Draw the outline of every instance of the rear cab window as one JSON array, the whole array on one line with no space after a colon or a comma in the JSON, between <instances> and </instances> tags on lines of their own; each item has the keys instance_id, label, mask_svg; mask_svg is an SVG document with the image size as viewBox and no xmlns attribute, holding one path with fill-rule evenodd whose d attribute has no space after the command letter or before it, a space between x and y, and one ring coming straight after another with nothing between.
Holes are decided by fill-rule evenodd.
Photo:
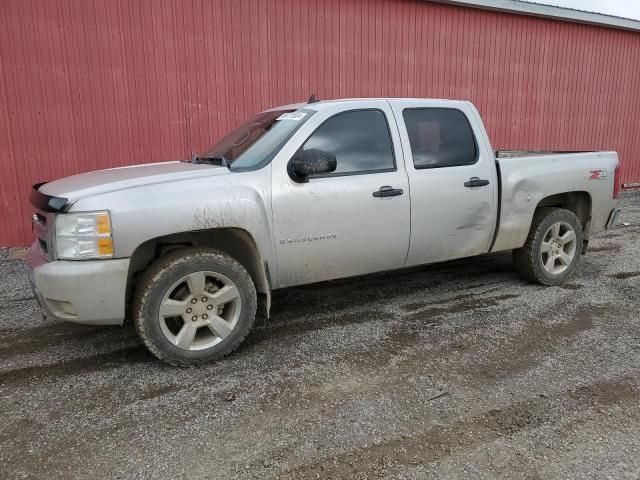
<instances>
[{"instance_id":1,"label":"rear cab window","mask_svg":"<svg viewBox=\"0 0 640 480\"><path fill-rule=\"evenodd\" d=\"M449 108L412 108L403 110L403 116L410 143L414 166L417 169L452 167L476 164L478 157L478 148L472 128L465 114L460 110Z\"/></svg>"}]
</instances>

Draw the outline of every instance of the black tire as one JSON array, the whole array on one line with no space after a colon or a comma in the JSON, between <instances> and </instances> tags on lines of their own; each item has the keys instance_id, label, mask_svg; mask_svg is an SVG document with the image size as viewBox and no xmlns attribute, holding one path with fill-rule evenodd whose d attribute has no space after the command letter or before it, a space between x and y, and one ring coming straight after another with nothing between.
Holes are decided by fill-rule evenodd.
<instances>
[{"instance_id":1,"label":"black tire","mask_svg":"<svg viewBox=\"0 0 640 480\"><path fill-rule=\"evenodd\" d=\"M255 287L249 274L241 264L224 253L208 249L198 248L185 248L170 253L153 263L141 278L137 286L133 306L133 323L140 338L149 351L159 359L176 366L190 366L217 360L233 352L242 342L252 327L255 319L257 300ZM239 292L239 316L231 332L217 344L202 350L188 350L180 348L170 341L163 332L160 317L160 307L164 297L174 284L185 276L195 272L215 272L231 280Z\"/></svg>"},{"instance_id":2,"label":"black tire","mask_svg":"<svg viewBox=\"0 0 640 480\"><path fill-rule=\"evenodd\" d=\"M536 210L527 240L524 246L513 251L514 264L521 275L527 280L549 286L558 285L566 281L574 271L582 250L583 240L583 231L579 220L572 212L561 208L545 207ZM543 263L541 249L544 238L551 227L560 222L564 222L572 227L575 233L575 245L576 249L571 262L562 273L553 274L546 270Z\"/></svg>"}]
</instances>

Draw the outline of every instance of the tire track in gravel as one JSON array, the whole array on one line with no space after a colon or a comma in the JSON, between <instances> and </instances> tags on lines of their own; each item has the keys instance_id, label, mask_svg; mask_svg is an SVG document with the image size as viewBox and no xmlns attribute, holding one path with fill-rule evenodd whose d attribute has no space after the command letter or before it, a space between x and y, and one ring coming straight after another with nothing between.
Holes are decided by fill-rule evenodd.
<instances>
[{"instance_id":1,"label":"tire track in gravel","mask_svg":"<svg viewBox=\"0 0 640 480\"><path fill-rule=\"evenodd\" d=\"M92 339L92 337L104 336L105 331L105 327L99 326L94 327L86 326L81 326L68 323L55 323L18 331L12 330L0 330L0 361L6 360L24 355L41 351L52 346L57 346L69 339L78 340Z\"/></svg>"},{"instance_id":2,"label":"tire track in gravel","mask_svg":"<svg viewBox=\"0 0 640 480\"><path fill-rule=\"evenodd\" d=\"M392 390L397 394L405 388L411 390L415 386L398 384L397 378L431 376L434 384L454 378L463 378L467 388L483 388L532 369L547 355L559 348L564 348L566 340L592 328L594 321L608 312L606 305L578 308L569 320L550 324L538 321L527 324L518 332L509 332L505 338L497 338L490 334L481 334L485 326L482 322L469 323L461 322L447 332L447 340L436 341L437 333L431 329L440 324L437 318L418 319L414 317L409 321L391 329L384 339L363 350L336 355L330 360L334 366L342 366L346 373L340 381L348 384L353 378L368 379L362 388L382 392ZM273 387L274 395L266 394L259 409L268 411L272 402L277 398L280 404L297 405L302 401L306 404L315 397L318 405L322 405L322 393L314 394L314 390L321 390L323 386L307 385L301 391L297 380L288 381ZM462 332L469 334L473 331L474 343L457 340ZM487 305L498 305L505 296L487 297ZM455 297L459 301L465 302L465 298Z\"/></svg>"},{"instance_id":3,"label":"tire track in gravel","mask_svg":"<svg viewBox=\"0 0 640 480\"><path fill-rule=\"evenodd\" d=\"M458 302L448 306L435 306L407 315L395 324L384 339L356 353L350 352L334 357L334 362L358 366L360 375L366 376L392 365L394 369L408 369L417 375L423 367L430 372L446 371L448 376L456 375L465 377L469 384L487 385L534 368L547 355L559 348L565 348L565 340L592 328L594 320L599 319L610 312L612 305L588 305L578 308L568 319L550 324L539 319L527 323L517 331L507 331L501 336L496 336L493 331L486 331L487 323L482 319L477 318L479 311L485 308L490 312L498 308L505 312L504 301L515 299L519 295L501 295L493 297L484 297L484 304L473 310L467 309L469 300L458 298ZM446 338L436 331L448 318L447 307L453 311L467 312L466 316L447 323ZM385 375L389 384L395 383L394 375ZM473 338L473 342L460 340L462 334Z\"/></svg>"},{"instance_id":4,"label":"tire track in gravel","mask_svg":"<svg viewBox=\"0 0 640 480\"><path fill-rule=\"evenodd\" d=\"M322 458L280 474L281 479L353 478L364 473L377 478L376 472L384 471L385 476L406 467L431 463L460 451L474 448L505 436L512 436L521 431L535 429L545 425L561 425L565 423L564 419L591 407L607 407L611 405L636 405L639 392L635 379L623 378L591 384L568 390L559 395L548 397L539 396L491 410L450 424L432 427L416 435L392 439L386 442L359 448L330 457Z\"/></svg>"},{"instance_id":5,"label":"tire track in gravel","mask_svg":"<svg viewBox=\"0 0 640 480\"><path fill-rule=\"evenodd\" d=\"M91 355L55 363L8 370L0 372L0 384L4 387L14 387L23 386L39 380L48 380L57 381L70 376L86 375L104 371L126 367L132 367L136 364L153 362L152 358L142 345L115 350L95 355Z\"/></svg>"}]
</instances>

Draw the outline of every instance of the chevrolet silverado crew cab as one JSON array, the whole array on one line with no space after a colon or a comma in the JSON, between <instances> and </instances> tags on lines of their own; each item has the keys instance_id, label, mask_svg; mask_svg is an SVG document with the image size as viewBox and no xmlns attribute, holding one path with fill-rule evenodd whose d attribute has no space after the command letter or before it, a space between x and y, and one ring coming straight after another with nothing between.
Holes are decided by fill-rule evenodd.
<instances>
[{"instance_id":1,"label":"chevrolet silverado crew cab","mask_svg":"<svg viewBox=\"0 0 640 480\"><path fill-rule=\"evenodd\" d=\"M34 186L30 199L34 207L33 224L37 239L29 252L30 278L46 314L57 319L90 324L120 324L130 317L143 343L156 357L175 365L189 365L220 358L235 350L252 327L256 314L268 316L272 290L512 249L515 266L526 279L546 285L559 285L572 274L581 254L586 254L590 237L616 222L619 161L616 153L494 152L478 112L470 102L420 99L349 99L295 104L264 111L232 131L209 150L187 161L146 164L86 173Z\"/></svg>"}]
</instances>

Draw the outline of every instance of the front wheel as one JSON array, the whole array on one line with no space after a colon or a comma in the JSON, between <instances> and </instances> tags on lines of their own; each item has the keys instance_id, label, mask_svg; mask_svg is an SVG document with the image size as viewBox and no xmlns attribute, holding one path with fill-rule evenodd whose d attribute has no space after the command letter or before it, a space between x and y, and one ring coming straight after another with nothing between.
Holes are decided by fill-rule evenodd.
<instances>
[{"instance_id":1,"label":"front wheel","mask_svg":"<svg viewBox=\"0 0 640 480\"><path fill-rule=\"evenodd\" d=\"M218 359L229 354L239 346L253 325L257 304L255 287L247 271L234 259L220 252L204 249L189 248L170 253L155 262L143 276L138 285L134 302L134 324L141 339L150 352L158 358L168 363L179 366L193 365Z\"/></svg>"},{"instance_id":2,"label":"front wheel","mask_svg":"<svg viewBox=\"0 0 640 480\"><path fill-rule=\"evenodd\" d=\"M562 283L573 273L579 258L583 243L583 231L579 220L573 213L567 210L558 208L541 208L536 211L533 219L531 229L526 242L522 248L513 251L514 264L521 274L528 280L546 285L558 285Z\"/></svg>"}]
</instances>

